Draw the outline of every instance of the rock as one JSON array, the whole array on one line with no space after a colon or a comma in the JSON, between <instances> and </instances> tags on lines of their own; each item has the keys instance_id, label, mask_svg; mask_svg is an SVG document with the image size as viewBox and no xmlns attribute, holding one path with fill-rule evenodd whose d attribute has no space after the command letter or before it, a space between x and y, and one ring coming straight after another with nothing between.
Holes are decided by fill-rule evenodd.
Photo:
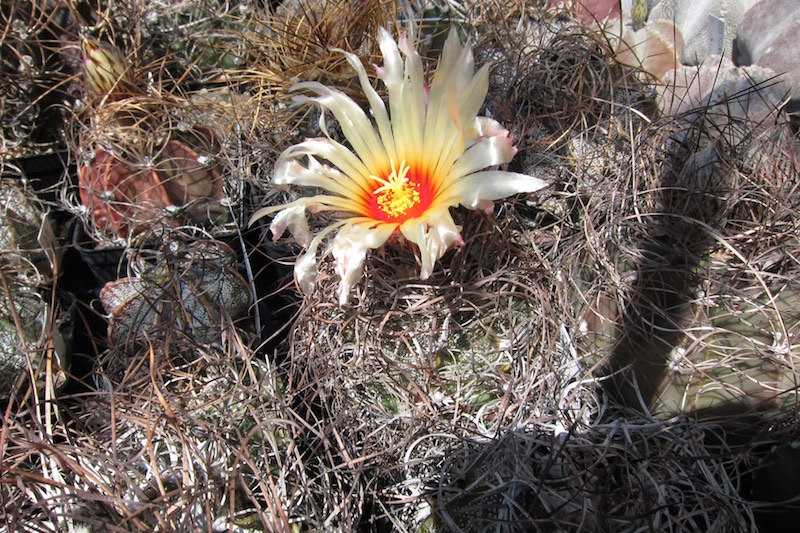
<instances>
[{"instance_id":1,"label":"rock","mask_svg":"<svg viewBox=\"0 0 800 533\"><path fill-rule=\"evenodd\" d=\"M730 58L732 54L733 40L738 26L744 18L745 12L759 0L662 0L650 8L648 21L661 20L673 21L682 34L684 40L683 63L689 65L697 65L710 55L720 55Z\"/></svg>"},{"instance_id":2,"label":"rock","mask_svg":"<svg viewBox=\"0 0 800 533\"><path fill-rule=\"evenodd\" d=\"M731 61L716 57L708 57L701 66L683 66L666 76L664 85L659 88L659 106L664 115L684 115L696 110L707 114L707 119L717 124L719 128L734 121L755 124L775 123L775 117L785 96L786 88L776 79L774 71L759 66L737 67ZM713 106L717 108L712 112L705 112Z\"/></svg>"},{"instance_id":3,"label":"rock","mask_svg":"<svg viewBox=\"0 0 800 533\"><path fill-rule=\"evenodd\" d=\"M622 38L618 40L616 59L621 63L634 67L640 67L645 71L662 81L669 72L674 71L683 49L683 41L681 33L671 22L663 20L656 20L646 23L642 29L634 30L626 26ZM612 38L612 34L608 29L605 34Z\"/></svg>"},{"instance_id":4,"label":"rock","mask_svg":"<svg viewBox=\"0 0 800 533\"><path fill-rule=\"evenodd\" d=\"M733 60L736 65L755 65L769 69L782 76L787 88L791 95L791 100L786 109L790 112L800 112L800 68L796 59L800 56L800 4L795 0L762 0L745 14L744 20L738 30L735 42Z\"/></svg>"},{"instance_id":5,"label":"rock","mask_svg":"<svg viewBox=\"0 0 800 533\"><path fill-rule=\"evenodd\" d=\"M620 5L619 0L550 0L548 5L551 7L562 5L569 7L576 15L583 24L590 26L593 22L608 19L615 19L620 17Z\"/></svg>"}]
</instances>

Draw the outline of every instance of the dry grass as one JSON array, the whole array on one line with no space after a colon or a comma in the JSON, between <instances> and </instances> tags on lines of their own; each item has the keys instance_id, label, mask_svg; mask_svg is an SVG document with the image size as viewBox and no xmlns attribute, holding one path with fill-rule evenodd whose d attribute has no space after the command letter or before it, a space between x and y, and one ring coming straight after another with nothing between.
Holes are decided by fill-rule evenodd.
<instances>
[{"instance_id":1,"label":"dry grass","mask_svg":"<svg viewBox=\"0 0 800 533\"><path fill-rule=\"evenodd\" d=\"M263 530L288 530L289 509L297 495L297 459L293 457L288 422L284 416L277 379L267 363L251 358L234 334L223 348L201 348L175 338L125 355L128 369L118 382L106 381L99 391L72 398L59 398L58 408L51 397L27 410L15 409L16 416L7 416L4 428L4 517L11 530L63 531L67 527L84 524L116 531L215 530L248 524ZM48 409L51 420L43 416Z\"/></svg>"},{"instance_id":2,"label":"dry grass","mask_svg":"<svg viewBox=\"0 0 800 533\"><path fill-rule=\"evenodd\" d=\"M368 62L378 60L380 56L375 38L379 27L393 26L400 11L396 1L389 0L354 2L305 0L294 0L275 8L269 8L265 13L256 15L247 33L241 36L249 67L243 71L233 72L234 80L251 84L254 93L260 102L271 105L285 94L294 83L313 80L347 89L352 93L354 88L350 68L342 54L333 53L334 48L354 53Z\"/></svg>"}]
</instances>

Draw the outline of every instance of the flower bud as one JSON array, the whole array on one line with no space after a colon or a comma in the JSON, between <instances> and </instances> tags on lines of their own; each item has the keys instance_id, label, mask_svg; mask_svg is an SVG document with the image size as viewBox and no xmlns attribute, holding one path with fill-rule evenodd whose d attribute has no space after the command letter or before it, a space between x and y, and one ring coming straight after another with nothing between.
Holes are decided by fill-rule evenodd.
<instances>
[{"instance_id":1,"label":"flower bud","mask_svg":"<svg viewBox=\"0 0 800 533\"><path fill-rule=\"evenodd\" d=\"M98 95L117 95L135 85L125 61L117 50L111 47L103 45L92 39L84 38L81 43L83 55L83 68L84 76L89 87Z\"/></svg>"}]
</instances>

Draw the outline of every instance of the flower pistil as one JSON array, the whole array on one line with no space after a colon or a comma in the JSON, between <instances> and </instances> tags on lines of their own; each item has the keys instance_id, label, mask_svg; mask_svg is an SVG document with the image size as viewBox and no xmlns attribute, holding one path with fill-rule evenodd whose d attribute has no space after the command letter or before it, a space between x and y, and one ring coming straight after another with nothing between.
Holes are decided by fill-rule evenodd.
<instances>
[{"instance_id":1,"label":"flower pistil","mask_svg":"<svg viewBox=\"0 0 800 533\"><path fill-rule=\"evenodd\" d=\"M428 206L430 194L419 181L412 181L409 177L410 166L405 160L401 161L399 167L396 166L394 160L390 160L391 171L385 179L371 174L369 178L381 184L372 191L372 199L373 215L376 219L391 222L401 218L414 217L416 212L423 212Z\"/></svg>"}]
</instances>

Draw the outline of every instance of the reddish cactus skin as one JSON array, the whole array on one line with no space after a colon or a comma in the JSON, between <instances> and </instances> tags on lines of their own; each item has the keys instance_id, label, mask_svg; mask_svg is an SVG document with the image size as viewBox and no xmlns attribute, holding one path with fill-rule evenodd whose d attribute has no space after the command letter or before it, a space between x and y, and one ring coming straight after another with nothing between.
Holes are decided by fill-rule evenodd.
<instances>
[{"instance_id":1,"label":"reddish cactus skin","mask_svg":"<svg viewBox=\"0 0 800 533\"><path fill-rule=\"evenodd\" d=\"M221 213L219 203L225 196L223 181L216 163L206 164L199 153L182 140L173 139L167 142L151 167L140 167L124 161L100 147L96 148L94 157L79 169L79 192L82 203L91 213L91 219L98 230L124 238L154 225L176 226L187 222L200 224L217 221ZM194 133L213 141L213 133L205 128L198 128ZM176 208L171 213L168 208Z\"/></svg>"},{"instance_id":2,"label":"reddish cactus skin","mask_svg":"<svg viewBox=\"0 0 800 533\"><path fill-rule=\"evenodd\" d=\"M124 238L135 232L136 228L145 223L163 218L163 210L171 203L154 170L137 169L98 147L92 160L80 168L79 177L79 191L82 203L90 210L95 227L102 231L111 233Z\"/></svg>"}]
</instances>

